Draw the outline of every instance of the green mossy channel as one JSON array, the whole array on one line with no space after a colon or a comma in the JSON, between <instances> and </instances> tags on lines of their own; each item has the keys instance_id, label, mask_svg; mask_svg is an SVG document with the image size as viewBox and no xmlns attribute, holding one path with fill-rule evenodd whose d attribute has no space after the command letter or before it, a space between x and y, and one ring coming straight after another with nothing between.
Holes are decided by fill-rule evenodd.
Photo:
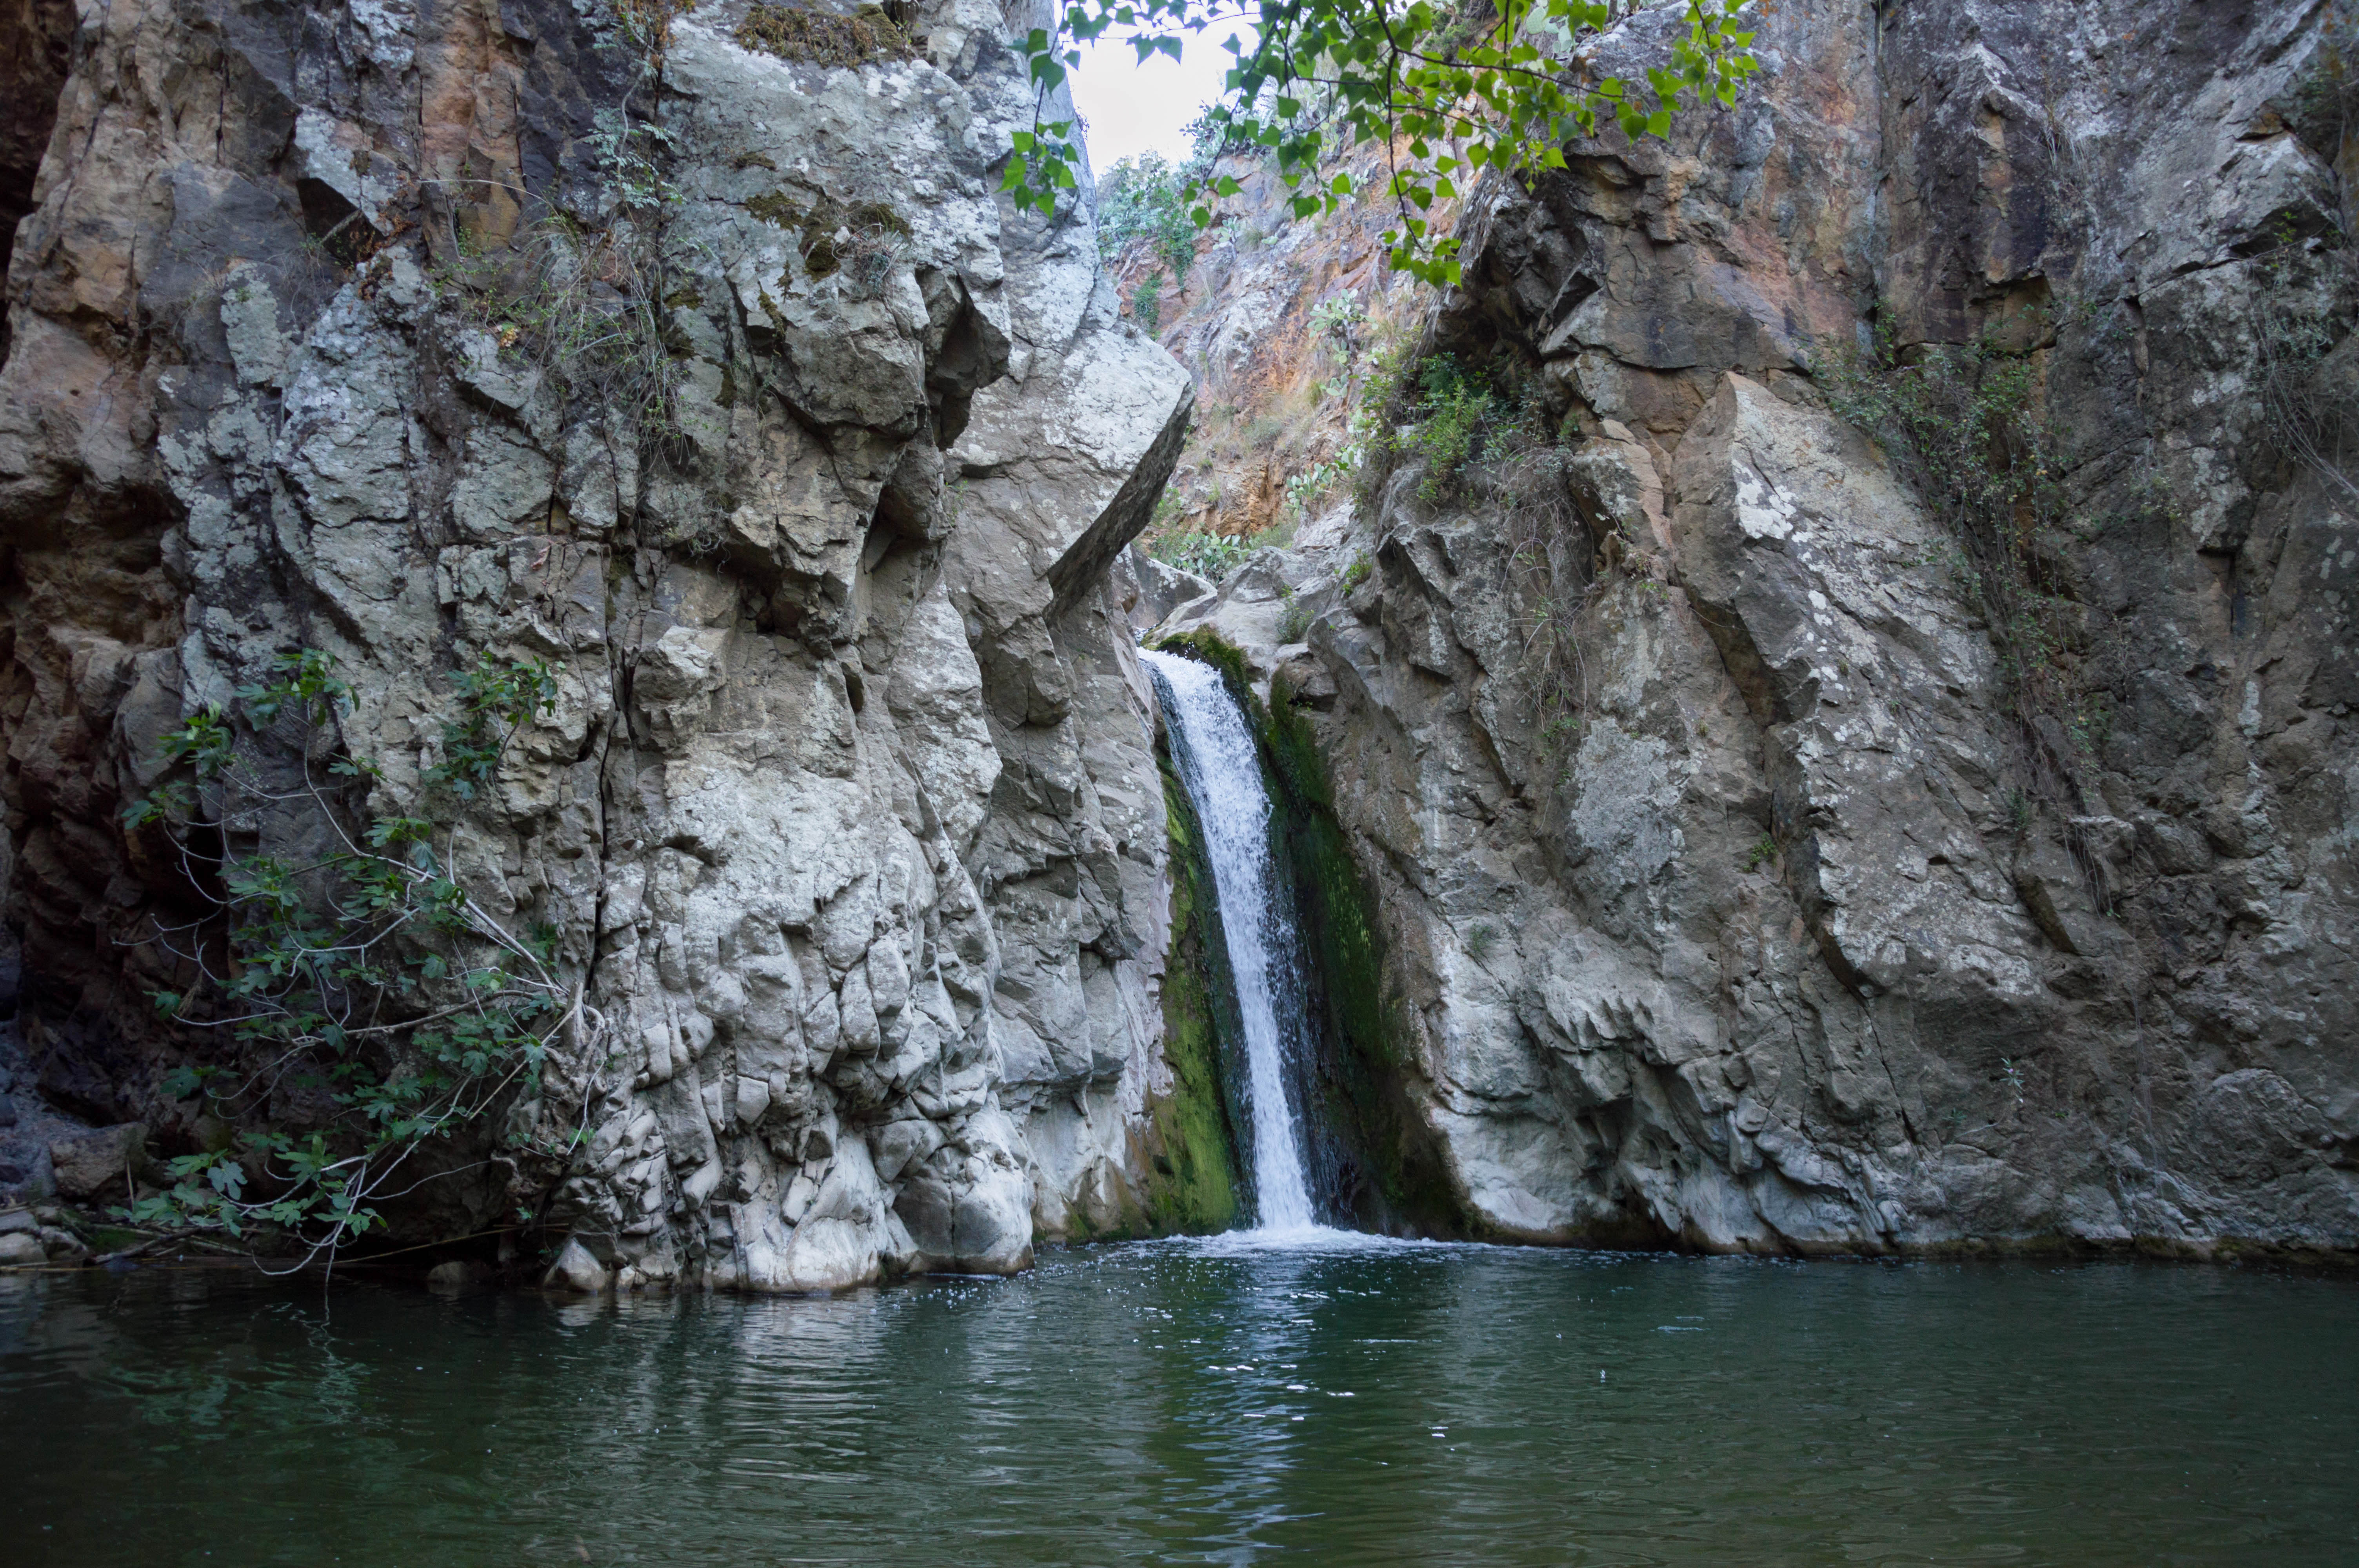
<instances>
[{"instance_id":1,"label":"green mossy channel","mask_svg":"<svg viewBox=\"0 0 2359 1568\"><path fill-rule=\"evenodd\" d=\"M1167 815L1171 890L1169 940L1161 999L1165 1057L1173 1076L1168 1093L1150 1098L1131 1163L1137 1175L1112 1222L1095 1225L1079 1209L1069 1217L1075 1240L1109 1240L1172 1234L1211 1234L1237 1227L1250 1217L1240 1129L1245 1123L1234 1087L1243 1081L1243 1043L1226 952L1195 813L1168 756L1158 755Z\"/></svg>"},{"instance_id":2,"label":"green mossy channel","mask_svg":"<svg viewBox=\"0 0 2359 1568\"><path fill-rule=\"evenodd\" d=\"M1311 1130L1314 1167L1322 1167L1332 1195L1362 1227L1397 1234L1457 1237L1469 1229L1434 1142L1409 1098L1408 1034L1387 983L1386 952L1369 887L1352 853L1349 836L1335 814L1332 786L1310 718L1277 682L1268 706L1254 695L1243 654L1213 633L1202 629L1159 643L1158 650L1193 657L1220 670L1256 736L1275 811L1274 833L1291 881L1298 928L1309 969L1303 1011L1315 1038L1319 1125ZM1175 937L1166 981L1167 1023L1181 972L1193 961ZM1195 989L1213 989L1234 1007L1224 965L1216 976L1200 968L1183 983ZM1212 914L1209 876L1200 867L1194 908ZM1242 1074L1241 1045L1232 1047L1224 1083L1234 1086ZM1166 757L1167 798L1186 801ZM1233 1107L1239 1098L1232 1087L1224 1098Z\"/></svg>"},{"instance_id":3,"label":"green mossy channel","mask_svg":"<svg viewBox=\"0 0 2359 1568\"><path fill-rule=\"evenodd\" d=\"M1167 757L1160 760L1169 832L1171 888L1170 938L1161 1002L1165 1029L1165 1056L1174 1076L1170 1092L1149 1104L1148 1147L1139 1228L1151 1234L1211 1233L1234 1227L1245 1215L1242 1141L1235 1132L1244 1120L1234 1090L1241 1071L1242 1039L1228 963L1195 814Z\"/></svg>"}]
</instances>

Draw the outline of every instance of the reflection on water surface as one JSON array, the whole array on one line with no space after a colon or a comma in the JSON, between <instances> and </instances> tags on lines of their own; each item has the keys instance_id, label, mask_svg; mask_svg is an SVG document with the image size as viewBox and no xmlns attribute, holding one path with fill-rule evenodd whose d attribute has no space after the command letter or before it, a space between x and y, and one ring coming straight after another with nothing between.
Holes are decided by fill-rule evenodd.
<instances>
[{"instance_id":1,"label":"reflection on water surface","mask_svg":"<svg viewBox=\"0 0 2359 1568\"><path fill-rule=\"evenodd\" d=\"M1426 1563L2272 1563L2359 1562L2359 1282L2242 1271L2135 1266L1799 1264L1381 1244L1283 1249L1222 1239L1045 1251L1038 1272L1015 1281L929 1281L832 1301L645 1298L574 1303L491 1292L449 1296L343 1282L332 1293L205 1271L0 1279L0 1534L16 1563L1043 1563L1314 1562Z\"/></svg>"}]
</instances>

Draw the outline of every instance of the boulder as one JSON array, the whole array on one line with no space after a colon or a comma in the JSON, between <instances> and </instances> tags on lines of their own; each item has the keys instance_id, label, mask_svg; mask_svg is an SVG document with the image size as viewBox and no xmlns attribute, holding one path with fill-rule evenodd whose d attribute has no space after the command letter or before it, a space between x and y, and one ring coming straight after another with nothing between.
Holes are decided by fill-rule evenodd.
<instances>
[{"instance_id":1,"label":"boulder","mask_svg":"<svg viewBox=\"0 0 2359 1568\"><path fill-rule=\"evenodd\" d=\"M139 1123L125 1123L52 1141L49 1150L59 1194L68 1199L85 1202L109 1195L128 1196L128 1186L147 1166L146 1129Z\"/></svg>"},{"instance_id":2,"label":"boulder","mask_svg":"<svg viewBox=\"0 0 2359 1568\"><path fill-rule=\"evenodd\" d=\"M543 1288L587 1294L603 1292L610 1287L611 1280L608 1271L579 1239L570 1238L543 1278ZM438 1271L451 1265L440 1265Z\"/></svg>"}]
</instances>

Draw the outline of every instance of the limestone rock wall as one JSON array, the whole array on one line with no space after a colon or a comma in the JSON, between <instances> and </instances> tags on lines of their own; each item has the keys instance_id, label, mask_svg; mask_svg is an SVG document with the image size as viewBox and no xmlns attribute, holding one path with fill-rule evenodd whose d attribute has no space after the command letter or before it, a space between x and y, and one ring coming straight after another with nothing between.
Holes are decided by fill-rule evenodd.
<instances>
[{"instance_id":1,"label":"limestone rock wall","mask_svg":"<svg viewBox=\"0 0 2359 1568\"><path fill-rule=\"evenodd\" d=\"M2270 310L2313 324L2327 370L2348 357L2351 125L2334 7L1962 1L1899 6L1795 0L1760 21L1767 71L1732 115L1690 117L1669 144L1585 143L1528 193L1492 183L1470 200L1468 282L1437 307L1430 347L1522 366L1582 434L1544 456L1474 465L1458 493L1432 497L1412 460L1333 548L1266 555L1170 622L1222 630L1311 715L1383 919L1415 1098L1476 1229L1533 1240L1672 1240L1724 1250L1878 1250L2048 1241L2347 1250L2359 1245L2359 865L2352 709L2353 468L2304 460L2269 410ZM1990 341L2030 354L2042 416L2060 432L2074 537L2039 569L2077 618L2107 705L2077 798L2028 788L2027 752L2079 739L2026 732L2006 697L2006 655L1960 585L1957 538L1867 438L1832 416L1812 364L1879 326L1899 345ZM1645 13L1603 59L1656 47Z\"/></svg>"},{"instance_id":2,"label":"limestone rock wall","mask_svg":"<svg viewBox=\"0 0 2359 1568\"><path fill-rule=\"evenodd\" d=\"M142 999L172 968L140 939L175 914L168 856L120 825L158 733L301 645L331 651L355 691L343 743L384 767L373 810L416 801L455 698L448 676L483 653L548 660L561 689L450 838L459 876L506 920L551 932L583 1011L510 1127L588 1136L571 1169L534 1173L471 1147L418 1199L446 1235L538 1205L579 1278L832 1289L914 1266L1010 1271L1042 1236L1136 1208L1149 1103L1169 1084L1156 999L1169 893L1151 701L1104 571L1146 519L1186 426L1191 392L1176 362L1123 321L1097 270L1087 211L1016 222L993 174L1031 110L998 5L955 0L897 13L913 42L847 67L780 58L732 41L745 6L701 7L677 23L651 92L615 9L531 0L486 6L121 0L82 10L56 124L8 268L11 344L0 388L0 708L26 1039L45 1095L99 1121L146 1120L165 1152L193 1135L158 1080L185 1049ZM531 301L537 226L611 224L621 180L664 179L658 341L679 382L661 427L648 433L469 303L466 276ZM298 829L268 816L219 825L233 849L278 844ZM625 103L669 139L616 142Z\"/></svg>"}]
</instances>

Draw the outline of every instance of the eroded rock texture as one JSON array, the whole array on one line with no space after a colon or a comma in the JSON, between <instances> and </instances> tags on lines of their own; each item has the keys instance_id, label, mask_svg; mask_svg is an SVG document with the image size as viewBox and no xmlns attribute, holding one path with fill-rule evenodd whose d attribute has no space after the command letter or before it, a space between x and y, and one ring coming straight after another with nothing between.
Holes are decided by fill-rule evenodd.
<instances>
[{"instance_id":1,"label":"eroded rock texture","mask_svg":"<svg viewBox=\"0 0 2359 1568\"><path fill-rule=\"evenodd\" d=\"M1186 425L1187 377L1117 317L1083 212L1022 223L994 195L1009 134L1032 116L997 5L954 2L900 13L916 43L846 66L782 59L732 41L743 5L700 8L675 27L656 91L607 5L119 3L82 10L55 128L9 266L12 347L0 384L10 921L25 942L27 1037L45 1093L97 1121L145 1120L167 1152L194 1136L157 1082L180 1048L142 1000L173 968L140 938L177 906L169 854L119 825L159 732L302 645L332 652L355 691L342 741L385 769L372 810L414 805L455 699L448 675L481 654L549 660L561 687L450 839L460 877L516 929L547 928L584 1008L511 1127L590 1136L554 1195L472 1147L424 1194L444 1235L543 1201L572 1280L832 1289L914 1266L1005 1271L1027 1263L1034 1238L1135 1206L1145 1107L1167 1077L1155 1005L1169 890L1149 696L1103 574L1148 513ZM683 369L664 427L646 432L481 308L484 287L538 300L537 225L607 225L631 167L614 156L625 103L665 128L664 178L658 352ZM285 845L300 827L266 813L220 825L233 849Z\"/></svg>"},{"instance_id":2,"label":"eroded rock texture","mask_svg":"<svg viewBox=\"0 0 2359 1568\"><path fill-rule=\"evenodd\" d=\"M1265 560L1173 622L1222 628L1314 711L1344 816L1381 903L1418 1098L1473 1219L1496 1235L1538 1239L1669 1238L1723 1249L1889 1249L2038 1238L2347 1249L2359 1243L2359 897L2352 652L2356 492L2350 468L2303 460L2265 398L2267 312L2297 315L2347 362L2350 133L2330 7L2306 3L2169 5L1983 0L1882 7L1801 0L1762 20L1768 71L1734 115L1690 121L1669 145L1587 144L1528 194L1490 185L1472 202L1469 280L1438 312L1439 348L1527 367L1583 434L1546 456L1475 466L1465 494L1434 500L1411 462L1341 548ZM2039 569L2086 633L2086 687L2105 698L2079 791L2041 786L2035 752L2082 740L2024 728L1994 635L1962 587L1951 520L1930 513L1869 440L1829 413L1813 358L1863 341L1872 319L1907 345L1990 340L2032 357L2042 410L2062 435L2073 540ZM1288 606L1312 608L1307 649L1271 631Z\"/></svg>"}]
</instances>

